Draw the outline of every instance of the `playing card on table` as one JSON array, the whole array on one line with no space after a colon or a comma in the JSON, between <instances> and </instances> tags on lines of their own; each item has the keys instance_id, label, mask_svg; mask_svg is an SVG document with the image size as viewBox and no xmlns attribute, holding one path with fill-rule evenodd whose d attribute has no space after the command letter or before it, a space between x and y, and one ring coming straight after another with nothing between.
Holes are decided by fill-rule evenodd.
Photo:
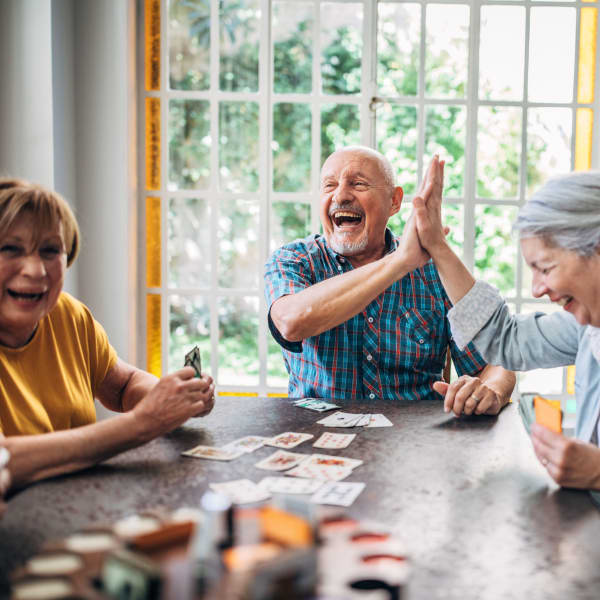
<instances>
[{"instance_id":1,"label":"playing card on table","mask_svg":"<svg viewBox=\"0 0 600 600\"><path fill-rule=\"evenodd\" d=\"M365 483L355 482L336 482L332 481L324 484L311 498L311 502L321 504L335 505L348 507L352 504L358 495L362 492L365 487Z\"/></svg>"},{"instance_id":2,"label":"playing card on table","mask_svg":"<svg viewBox=\"0 0 600 600\"><path fill-rule=\"evenodd\" d=\"M249 453L263 446L264 444L269 438L261 436L245 436L227 444L222 447L224 449L233 451L240 450L244 452Z\"/></svg>"},{"instance_id":3,"label":"playing card on table","mask_svg":"<svg viewBox=\"0 0 600 600\"><path fill-rule=\"evenodd\" d=\"M243 504L262 501L270 498L270 493L253 482L247 479L239 479L226 482L216 483L211 483L210 486L214 491L228 496L232 503L237 504Z\"/></svg>"},{"instance_id":4,"label":"playing card on table","mask_svg":"<svg viewBox=\"0 0 600 600\"><path fill-rule=\"evenodd\" d=\"M364 425L367 427L386 427L393 426L393 423L386 417L382 414L371 414L369 420L368 424Z\"/></svg>"},{"instance_id":5,"label":"playing card on table","mask_svg":"<svg viewBox=\"0 0 600 600\"><path fill-rule=\"evenodd\" d=\"M356 436L356 434L343 434L339 433L325 432L314 442L313 447L318 448L340 449L345 448L351 443Z\"/></svg>"},{"instance_id":6,"label":"playing card on table","mask_svg":"<svg viewBox=\"0 0 600 600\"><path fill-rule=\"evenodd\" d=\"M312 410L319 412L325 412L339 407L339 405L333 404L320 399L310 398L294 401L295 406Z\"/></svg>"},{"instance_id":7,"label":"playing card on table","mask_svg":"<svg viewBox=\"0 0 600 600\"><path fill-rule=\"evenodd\" d=\"M244 450L233 450L203 445L199 445L189 450L182 452L182 455L191 457L215 460L227 461L235 459L244 454Z\"/></svg>"},{"instance_id":8,"label":"playing card on table","mask_svg":"<svg viewBox=\"0 0 600 600\"><path fill-rule=\"evenodd\" d=\"M282 450L278 450L270 456L255 464L255 467L266 470L281 471L291 468L299 464L307 458L307 454L301 454L289 452Z\"/></svg>"},{"instance_id":9,"label":"playing card on table","mask_svg":"<svg viewBox=\"0 0 600 600\"><path fill-rule=\"evenodd\" d=\"M323 485L323 480L313 479L307 479L292 477L264 477L257 485L271 493L300 494L312 494Z\"/></svg>"},{"instance_id":10,"label":"playing card on table","mask_svg":"<svg viewBox=\"0 0 600 600\"><path fill-rule=\"evenodd\" d=\"M285 432L265 441L265 445L282 448L292 448L302 443L307 440L312 439L314 435L306 433Z\"/></svg>"},{"instance_id":11,"label":"playing card on table","mask_svg":"<svg viewBox=\"0 0 600 600\"><path fill-rule=\"evenodd\" d=\"M303 463L307 465L322 466L331 466L348 468L353 469L363 464L362 460L339 456L322 454L313 454Z\"/></svg>"},{"instance_id":12,"label":"playing card on table","mask_svg":"<svg viewBox=\"0 0 600 600\"><path fill-rule=\"evenodd\" d=\"M303 478L315 479L329 481L337 481L347 478L352 472L352 468L333 465L322 465L301 463L301 464L286 472L286 475Z\"/></svg>"},{"instance_id":13,"label":"playing card on table","mask_svg":"<svg viewBox=\"0 0 600 600\"><path fill-rule=\"evenodd\" d=\"M201 361L200 352L198 346L195 346L192 350L185 355L184 366L190 366L194 368L196 377L201 378Z\"/></svg>"},{"instance_id":14,"label":"playing card on table","mask_svg":"<svg viewBox=\"0 0 600 600\"><path fill-rule=\"evenodd\" d=\"M365 416L361 413L358 414L354 413L347 413L340 411L334 413L316 422L328 427L353 427Z\"/></svg>"}]
</instances>

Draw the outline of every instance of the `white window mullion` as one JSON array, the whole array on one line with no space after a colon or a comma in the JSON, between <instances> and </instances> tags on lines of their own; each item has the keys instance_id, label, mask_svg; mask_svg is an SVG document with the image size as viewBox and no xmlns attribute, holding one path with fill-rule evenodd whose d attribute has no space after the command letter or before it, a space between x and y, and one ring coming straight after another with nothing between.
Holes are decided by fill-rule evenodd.
<instances>
[{"instance_id":1,"label":"white window mullion","mask_svg":"<svg viewBox=\"0 0 600 600\"><path fill-rule=\"evenodd\" d=\"M474 255L475 233L474 222L477 172L476 174L477 144L479 52L480 24L480 10L479 3L471 4L470 17L470 25L467 94L467 113L465 155L464 196L464 233L463 260L469 270L473 271L474 265Z\"/></svg>"},{"instance_id":2,"label":"white window mullion","mask_svg":"<svg viewBox=\"0 0 600 600\"><path fill-rule=\"evenodd\" d=\"M363 83L360 110L361 136L361 144L372 147L376 149L376 104L371 107L371 100L377 96L377 39L378 13L377 2L371 2L367 0L363 8L364 19L363 24L363 37L364 41L362 69L362 79Z\"/></svg>"},{"instance_id":3,"label":"white window mullion","mask_svg":"<svg viewBox=\"0 0 600 600\"><path fill-rule=\"evenodd\" d=\"M420 38L419 61L419 66L417 92L417 158L417 179L420 184L424 174L423 167L423 160L425 144L425 72L426 50L426 15L427 5L424 1L421 6L421 17L420 28L421 34Z\"/></svg>"},{"instance_id":4,"label":"white window mullion","mask_svg":"<svg viewBox=\"0 0 600 600\"><path fill-rule=\"evenodd\" d=\"M272 112L271 87L273 79L272 74L273 70L272 65L273 58L271 34L271 2L267 0L261 0L260 42L259 49L259 149L259 187L260 193L259 216L259 263L258 267L259 296L258 300L259 308L258 346L259 358L259 394L266 395L267 388L267 339L268 331L266 313L267 309L264 294L263 264L267 259L269 251L270 229L269 225L270 213L271 167L271 152L270 143L272 128L271 124Z\"/></svg>"},{"instance_id":5,"label":"white window mullion","mask_svg":"<svg viewBox=\"0 0 600 600\"><path fill-rule=\"evenodd\" d=\"M311 205L310 215L311 223L311 232L320 232L319 205L320 156L321 101L320 100L322 92L321 69L321 34L320 3L316 1L313 5L314 9L314 34L313 43L312 88L312 99L311 108L312 112L311 153L311 187L313 198Z\"/></svg>"},{"instance_id":6,"label":"white window mullion","mask_svg":"<svg viewBox=\"0 0 600 600\"><path fill-rule=\"evenodd\" d=\"M210 231L212 252L211 257L211 292L207 298L210 310L211 372L215 381L218 381L219 334L218 305L217 291L218 287L218 276L217 272L218 258L218 226L220 198L219 193L219 47L219 0L211 0L210 55L210 105L211 143L212 151L210 155L210 189L209 194L211 227Z\"/></svg>"}]
</instances>

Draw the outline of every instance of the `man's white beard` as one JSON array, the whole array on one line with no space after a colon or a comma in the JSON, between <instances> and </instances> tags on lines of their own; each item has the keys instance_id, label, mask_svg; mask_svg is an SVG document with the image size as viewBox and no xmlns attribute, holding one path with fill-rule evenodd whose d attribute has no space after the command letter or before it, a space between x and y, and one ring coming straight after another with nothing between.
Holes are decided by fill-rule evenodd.
<instances>
[{"instance_id":1,"label":"man's white beard","mask_svg":"<svg viewBox=\"0 0 600 600\"><path fill-rule=\"evenodd\" d=\"M335 252L344 256L353 256L362 252L365 250L368 244L368 236L365 234L363 238L356 242L339 242L332 236L329 241L330 245Z\"/></svg>"}]
</instances>

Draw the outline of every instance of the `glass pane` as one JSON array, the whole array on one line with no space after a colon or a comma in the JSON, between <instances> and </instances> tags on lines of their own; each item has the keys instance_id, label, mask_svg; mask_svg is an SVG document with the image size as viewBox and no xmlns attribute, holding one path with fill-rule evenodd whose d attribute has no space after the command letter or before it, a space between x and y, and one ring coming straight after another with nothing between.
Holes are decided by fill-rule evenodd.
<instances>
[{"instance_id":1,"label":"glass pane","mask_svg":"<svg viewBox=\"0 0 600 600\"><path fill-rule=\"evenodd\" d=\"M258 90L259 23L261 14L259 6L259 0L220 0L219 5L220 40L220 73L219 77L220 89L224 91L253 92Z\"/></svg>"},{"instance_id":2,"label":"glass pane","mask_svg":"<svg viewBox=\"0 0 600 600\"><path fill-rule=\"evenodd\" d=\"M427 4L426 29L425 90L427 96L457 98L465 97L467 84L470 8L465 5Z\"/></svg>"},{"instance_id":3,"label":"glass pane","mask_svg":"<svg viewBox=\"0 0 600 600\"><path fill-rule=\"evenodd\" d=\"M463 256L464 238L464 205L449 203L444 201L442 208L442 221L444 225L449 227L450 231L447 237L449 244L452 248L459 256Z\"/></svg>"},{"instance_id":4,"label":"glass pane","mask_svg":"<svg viewBox=\"0 0 600 600\"><path fill-rule=\"evenodd\" d=\"M225 191L238 192L253 192L258 190L259 177L258 172L259 123L258 118L258 104L253 102L221 102L219 106L219 142L220 188Z\"/></svg>"},{"instance_id":5,"label":"glass pane","mask_svg":"<svg viewBox=\"0 0 600 600\"><path fill-rule=\"evenodd\" d=\"M145 0L144 5L144 56L145 90L160 90L160 53L161 39L160 35L161 31L161 9L160 2L153 0Z\"/></svg>"},{"instance_id":6,"label":"glass pane","mask_svg":"<svg viewBox=\"0 0 600 600\"><path fill-rule=\"evenodd\" d=\"M524 59L525 53L525 7L507 6L482 6L481 11L481 24L479 58L479 98L484 99L509 100L522 100L523 92ZM506 31L510 31L510 43L507 43Z\"/></svg>"},{"instance_id":7,"label":"glass pane","mask_svg":"<svg viewBox=\"0 0 600 600\"><path fill-rule=\"evenodd\" d=\"M360 144L360 110L358 105L350 104L326 104L322 106L321 115L321 165L326 158L337 149L346 146Z\"/></svg>"},{"instance_id":8,"label":"glass pane","mask_svg":"<svg viewBox=\"0 0 600 600\"><path fill-rule=\"evenodd\" d=\"M171 89L192 90L205 90L210 88L210 0L195 0L194 4L186 0L169 0L169 30L168 34L169 56L169 84Z\"/></svg>"},{"instance_id":9,"label":"glass pane","mask_svg":"<svg viewBox=\"0 0 600 600\"><path fill-rule=\"evenodd\" d=\"M515 296L515 280L517 249L516 239L511 230L517 211L516 207L493 205L476 205L475 210L475 278L480 278L497 287L503 295Z\"/></svg>"},{"instance_id":10,"label":"glass pane","mask_svg":"<svg viewBox=\"0 0 600 600\"><path fill-rule=\"evenodd\" d=\"M160 190L161 184L161 135L160 98L145 97L145 156L146 178L146 188L150 190Z\"/></svg>"},{"instance_id":11,"label":"glass pane","mask_svg":"<svg viewBox=\"0 0 600 600\"><path fill-rule=\"evenodd\" d=\"M549 178L559 173L565 173L571 170L572 110L565 108L536 108L528 110L527 139L527 195L529 196Z\"/></svg>"},{"instance_id":12,"label":"glass pane","mask_svg":"<svg viewBox=\"0 0 600 600\"><path fill-rule=\"evenodd\" d=\"M211 262L210 208L206 199L186 198L184 199L171 199L169 203L168 230L169 287L181 288L202 288L210 286Z\"/></svg>"},{"instance_id":13,"label":"glass pane","mask_svg":"<svg viewBox=\"0 0 600 600\"><path fill-rule=\"evenodd\" d=\"M259 303L257 297L222 298L218 299L219 339L219 364L218 377L220 386L233 385L258 385L259 364L258 351L258 311Z\"/></svg>"},{"instance_id":14,"label":"glass pane","mask_svg":"<svg viewBox=\"0 0 600 600\"><path fill-rule=\"evenodd\" d=\"M146 370L157 377L161 377L162 371L162 345L161 312L161 296L157 294L146 294Z\"/></svg>"},{"instance_id":15,"label":"glass pane","mask_svg":"<svg viewBox=\"0 0 600 600\"><path fill-rule=\"evenodd\" d=\"M146 287L161 287L161 198L149 197L146 200L145 222L146 228L145 234L146 258Z\"/></svg>"},{"instance_id":16,"label":"glass pane","mask_svg":"<svg viewBox=\"0 0 600 600\"><path fill-rule=\"evenodd\" d=\"M271 242L270 244L271 252L285 244L299 238L303 238L311 234L311 229L310 205L298 202L289 202L279 201L273 203L271 209Z\"/></svg>"},{"instance_id":17,"label":"glass pane","mask_svg":"<svg viewBox=\"0 0 600 600\"><path fill-rule=\"evenodd\" d=\"M233 199L221 199L219 218L218 239L218 273L219 285L226 288L256 288L258 284L258 269L259 265L258 246L258 223L259 205L258 201L239 198Z\"/></svg>"},{"instance_id":18,"label":"glass pane","mask_svg":"<svg viewBox=\"0 0 600 600\"><path fill-rule=\"evenodd\" d=\"M444 196L463 196L463 180L465 167L464 162L464 152L466 136L466 108L457 106L444 105L427 107L426 119L424 169L433 155L438 153L440 157L446 161L444 172L445 183L444 188Z\"/></svg>"},{"instance_id":19,"label":"glass pane","mask_svg":"<svg viewBox=\"0 0 600 600\"><path fill-rule=\"evenodd\" d=\"M267 371L267 385L274 387L279 387L288 388L288 374L282 354L281 348L269 333L268 340Z\"/></svg>"},{"instance_id":20,"label":"glass pane","mask_svg":"<svg viewBox=\"0 0 600 600\"><path fill-rule=\"evenodd\" d=\"M385 96L416 96L418 87L418 70L420 65L421 5L414 3L388 3L382 2L378 4L377 71L378 94Z\"/></svg>"},{"instance_id":21,"label":"glass pane","mask_svg":"<svg viewBox=\"0 0 600 600\"><path fill-rule=\"evenodd\" d=\"M575 9L566 7L540 7L531 9L530 18L529 72L528 89L529 101L538 102L571 102L573 98L576 22L576 16Z\"/></svg>"},{"instance_id":22,"label":"glass pane","mask_svg":"<svg viewBox=\"0 0 600 600\"><path fill-rule=\"evenodd\" d=\"M276 93L310 93L312 89L312 53L314 20L313 15L314 5L303 2L282 2L274 1L272 7L273 65L274 79L273 88Z\"/></svg>"},{"instance_id":23,"label":"glass pane","mask_svg":"<svg viewBox=\"0 0 600 600\"><path fill-rule=\"evenodd\" d=\"M417 109L413 106L386 104L378 107L376 128L377 142L377 149L388 158L392 165L396 178L396 185L403 187L405 194L411 194L416 190L417 176Z\"/></svg>"},{"instance_id":24,"label":"glass pane","mask_svg":"<svg viewBox=\"0 0 600 600\"><path fill-rule=\"evenodd\" d=\"M363 41L363 5L358 3L322 3L321 8L321 46L322 50L321 67L323 92L327 94L355 94L361 91L361 64Z\"/></svg>"},{"instance_id":25,"label":"glass pane","mask_svg":"<svg viewBox=\"0 0 600 600\"><path fill-rule=\"evenodd\" d=\"M175 295L170 297L169 312L169 328L170 332L169 349L169 373L183 367L185 354L196 345L200 348L202 367L202 373L210 372L211 356L210 331L210 311L208 298L201 296L187 296Z\"/></svg>"},{"instance_id":26,"label":"glass pane","mask_svg":"<svg viewBox=\"0 0 600 600\"><path fill-rule=\"evenodd\" d=\"M526 392L535 392L542 395L547 394L562 394L564 367L559 367L550 369L537 369L519 373L519 389L521 393ZM522 315L537 312L541 312L549 314L561 309L558 305L548 304L523 304L521 310Z\"/></svg>"},{"instance_id":27,"label":"glass pane","mask_svg":"<svg viewBox=\"0 0 600 600\"><path fill-rule=\"evenodd\" d=\"M201 100L170 100L169 105L169 180L168 186L170 190L185 189L205 189L209 186L210 172L210 155L211 147L209 101Z\"/></svg>"},{"instance_id":28,"label":"glass pane","mask_svg":"<svg viewBox=\"0 0 600 600\"><path fill-rule=\"evenodd\" d=\"M311 164L311 112L309 104L289 103L275 103L273 107L273 140L272 144L273 158L273 190L278 191L306 191L310 190Z\"/></svg>"},{"instance_id":29,"label":"glass pane","mask_svg":"<svg viewBox=\"0 0 600 600\"><path fill-rule=\"evenodd\" d=\"M497 107L480 107L478 115L477 174L477 193L479 197L493 198L514 198L518 195L520 162L522 120L520 108Z\"/></svg>"}]
</instances>

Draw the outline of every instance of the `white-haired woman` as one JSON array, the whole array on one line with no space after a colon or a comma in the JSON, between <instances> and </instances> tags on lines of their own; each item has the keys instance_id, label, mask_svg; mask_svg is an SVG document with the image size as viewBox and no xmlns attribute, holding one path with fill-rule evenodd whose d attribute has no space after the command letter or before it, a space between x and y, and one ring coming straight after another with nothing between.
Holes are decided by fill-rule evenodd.
<instances>
[{"instance_id":1,"label":"white-haired woman","mask_svg":"<svg viewBox=\"0 0 600 600\"><path fill-rule=\"evenodd\" d=\"M600 449L598 445L598 419L600 412L600 172L575 173L550 180L521 208L514 228L519 232L522 253L533 274L532 294L536 298L546 296L564 309L549 315L541 313L513 316L495 288L473 278L446 242L441 217L443 162L433 159L426 180L430 188L425 200L416 198L412 223L421 245L435 261L447 292L454 304L449 316L453 337L460 347L472 340L479 351L489 363L520 371L576 364L576 438L568 438L539 425L532 426L532 440L536 455L556 482L567 487L600 490ZM459 400L446 397L445 410L456 409L453 403Z\"/></svg>"}]
</instances>

